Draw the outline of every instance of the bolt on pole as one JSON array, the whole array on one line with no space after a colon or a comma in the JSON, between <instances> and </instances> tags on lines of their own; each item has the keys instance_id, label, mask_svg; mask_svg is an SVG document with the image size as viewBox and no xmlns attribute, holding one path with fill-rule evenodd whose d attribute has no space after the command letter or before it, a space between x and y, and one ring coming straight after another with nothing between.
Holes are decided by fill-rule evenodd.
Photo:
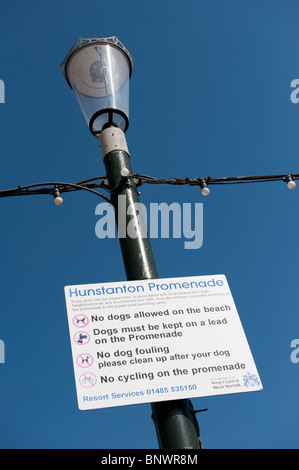
<instances>
[{"instance_id":1,"label":"bolt on pole","mask_svg":"<svg viewBox=\"0 0 299 470\"><path fill-rule=\"evenodd\" d=\"M114 127L109 127L101 132L99 136L100 145L111 195L111 201L114 207L120 245L122 253L127 280L157 279L159 277L143 217L139 212L139 195L134 180L125 135L121 129ZM197 421L191 400L180 400L152 403L152 416L155 426L160 449L198 449L202 448ZM135 230L134 237L128 235L127 228L129 223Z\"/></svg>"}]
</instances>

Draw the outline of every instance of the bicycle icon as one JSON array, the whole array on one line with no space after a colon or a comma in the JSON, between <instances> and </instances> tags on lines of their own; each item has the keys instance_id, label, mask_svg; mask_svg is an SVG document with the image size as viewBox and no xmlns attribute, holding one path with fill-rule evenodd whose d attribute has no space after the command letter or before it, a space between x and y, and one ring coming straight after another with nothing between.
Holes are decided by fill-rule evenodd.
<instances>
[{"instance_id":1,"label":"bicycle icon","mask_svg":"<svg viewBox=\"0 0 299 470\"><path fill-rule=\"evenodd\" d=\"M95 375L91 373L85 373L80 376L79 381L82 386L88 388L92 387L96 384L97 380Z\"/></svg>"}]
</instances>

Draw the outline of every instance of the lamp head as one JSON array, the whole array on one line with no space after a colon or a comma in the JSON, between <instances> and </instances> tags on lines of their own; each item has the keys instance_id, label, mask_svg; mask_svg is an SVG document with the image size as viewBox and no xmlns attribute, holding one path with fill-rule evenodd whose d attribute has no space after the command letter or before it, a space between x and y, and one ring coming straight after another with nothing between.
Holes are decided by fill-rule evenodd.
<instances>
[{"instance_id":1,"label":"lamp head","mask_svg":"<svg viewBox=\"0 0 299 470\"><path fill-rule=\"evenodd\" d=\"M125 133L129 124L129 80L132 74L133 62L131 55L119 40L115 37L94 39L79 38L68 53L60 67L68 84L74 91L84 116L93 135L98 136L103 129L111 126L118 127Z\"/></svg>"}]
</instances>

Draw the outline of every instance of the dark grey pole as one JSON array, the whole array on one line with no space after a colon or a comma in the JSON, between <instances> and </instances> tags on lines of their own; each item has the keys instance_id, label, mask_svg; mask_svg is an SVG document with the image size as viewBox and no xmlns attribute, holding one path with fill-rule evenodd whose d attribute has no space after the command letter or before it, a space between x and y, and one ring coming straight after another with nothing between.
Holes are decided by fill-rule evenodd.
<instances>
[{"instance_id":1,"label":"dark grey pole","mask_svg":"<svg viewBox=\"0 0 299 470\"><path fill-rule=\"evenodd\" d=\"M99 139L109 185L111 192L111 201L114 206L119 238L126 274L128 280L157 279L158 274L149 239L147 235L145 223L142 215L138 213L139 195L132 177L133 175L129 154L124 133L118 128L110 127L101 132ZM152 403L152 416L156 429L160 449L202 449L197 421L190 399L162 402ZM126 229L129 223L133 233L134 237L128 235ZM122 177L120 172L124 169L128 169L128 177ZM128 208L131 208L128 216Z\"/></svg>"}]
</instances>

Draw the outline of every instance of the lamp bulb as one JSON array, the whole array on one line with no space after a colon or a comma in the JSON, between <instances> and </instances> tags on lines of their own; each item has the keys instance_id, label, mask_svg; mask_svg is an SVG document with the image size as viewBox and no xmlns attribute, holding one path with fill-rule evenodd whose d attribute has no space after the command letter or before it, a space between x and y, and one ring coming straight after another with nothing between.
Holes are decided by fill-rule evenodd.
<instances>
[{"instance_id":1,"label":"lamp bulb","mask_svg":"<svg viewBox=\"0 0 299 470\"><path fill-rule=\"evenodd\" d=\"M55 204L59 206L63 204L63 199L59 196L57 197L55 197L54 202Z\"/></svg>"},{"instance_id":2,"label":"lamp bulb","mask_svg":"<svg viewBox=\"0 0 299 470\"><path fill-rule=\"evenodd\" d=\"M124 166L121 170L121 172L120 172L122 177L127 177L129 174L129 170L125 167Z\"/></svg>"},{"instance_id":3,"label":"lamp bulb","mask_svg":"<svg viewBox=\"0 0 299 470\"><path fill-rule=\"evenodd\" d=\"M288 181L287 185L289 189L294 189L296 186L296 184L294 180L289 180L291 181Z\"/></svg>"},{"instance_id":4,"label":"lamp bulb","mask_svg":"<svg viewBox=\"0 0 299 470\"><path fill-rule=\"evenodd\" d=\"M201 191L203 196L208 196L210 192L209 188L207 187L203 187Z\"/></svg>"}]
</instances>

